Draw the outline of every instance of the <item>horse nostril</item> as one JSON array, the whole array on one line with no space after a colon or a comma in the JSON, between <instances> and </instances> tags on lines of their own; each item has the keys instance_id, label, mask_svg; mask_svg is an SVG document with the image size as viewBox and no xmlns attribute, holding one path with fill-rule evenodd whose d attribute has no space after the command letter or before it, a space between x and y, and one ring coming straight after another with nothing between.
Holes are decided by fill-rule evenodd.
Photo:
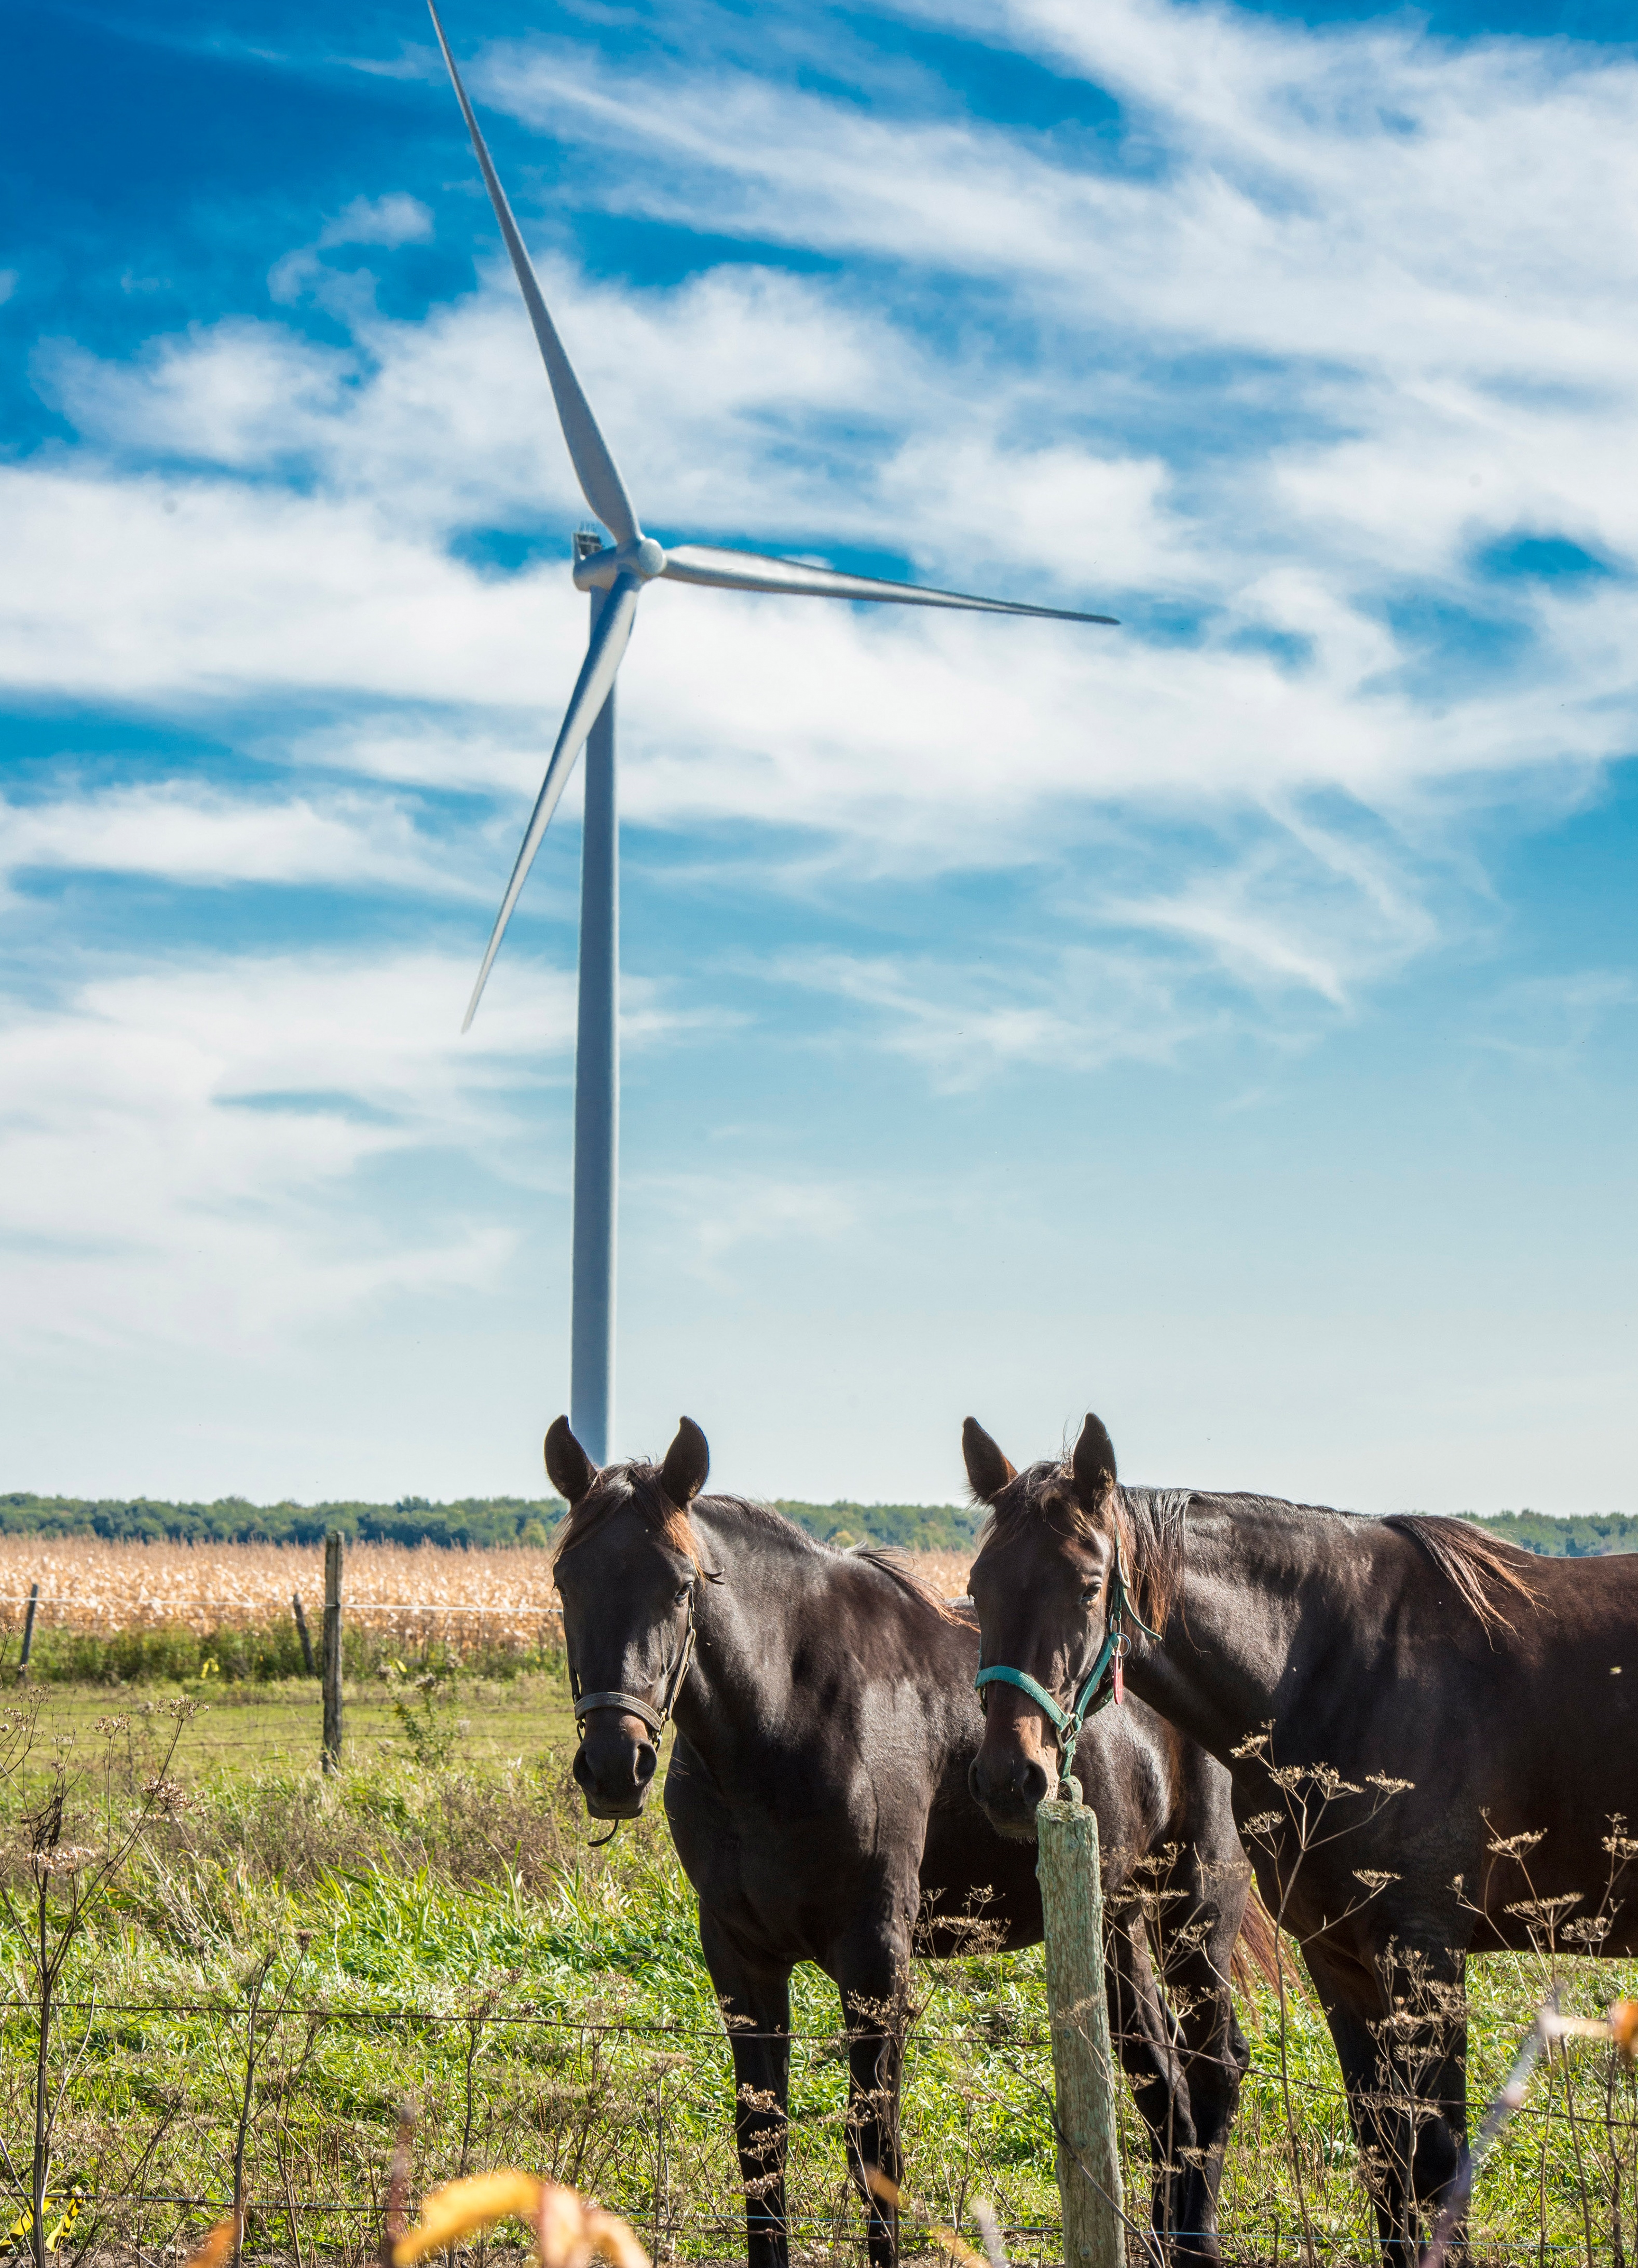
<instances>
[{"instance_id":1,"label":"horse nostril","mask_svg":"<svg viewBox=\"0 0 1638 2268\"><path fill-rule=\"evenodd\" d=\"M577 1750L572 1765L572 1776L577 1784L584 1790L589 1789L591 1783L591 1773L583 1743Z\"/></svg>"},{"instance_id":2,"label":"horse nostril","mask_svg":"<svg viewBox=\"0 0 1638 2268\"><path fill-rule=\"evenodd\" d=\"M1049 1791L1048 1776L1043 1764L1036 1759L1027 1761L1019 1778L1020 1792L1032 1808L1046 1799Z\"/></svg>"},{"instance_id":3,"label":"horse nostril","mask_svg":"<svg viewBox=\"0 0 1638 2268\"><path fill-rule=\"evenodd\" d=\"M638 1748L634 1764L634 1774L638 1786L646 1786L652 1779L657 1767L657 1749L652 1745L645 1743Z\"/></svg>"}]
</instances>

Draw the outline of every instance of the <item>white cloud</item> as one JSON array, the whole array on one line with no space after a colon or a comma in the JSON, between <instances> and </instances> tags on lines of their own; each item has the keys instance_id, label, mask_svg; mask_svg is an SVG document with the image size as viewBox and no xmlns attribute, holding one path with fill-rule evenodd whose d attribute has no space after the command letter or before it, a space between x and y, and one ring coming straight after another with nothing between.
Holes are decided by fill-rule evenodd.
<instances>
[{"instance_id":1,"label":"white cloud","mask_svg":"<svg viewBox=\"0 0 1638 2268\"><path fill-rule=\"evenodd\" d=\"M572 679L584 638L584 604L560 578L533 577L491 585L424 538L405 534L381 504L215 480L122 476L90 468L31 465L0 468L0 507L10 537L0 562L0 679L16 688L161 704L230 699L274 688L372 692L399 698L549 703L557 688L548 672L552 635Z\"/></svg>"},{"instance_id":2,"label":"white cloud","mask_svg":"<svg viewBox=\"0 0 1638 2268\"><path fill-rule=\"evenodd\" d=\"M1107 144L860 106L708 64L623 68L616 82L562 45L500 48L477 63L485 97L559 133L646 153L643 167L600 166L594 190L650 212L896 261L901 289L731 264L661 291L589 281L549 247L540 261L551 302L649 521L805 546L891 541L934 579L1117 604L1134 619L1118 633L889 615L660 588L647 597L621 685L626 811L666 829L778 829L764 884L1092 858L1108 910L1260 990L1295 987L1337 1008L1440 933L1421 883L1475 799L1583 771L1631 746L1634 694L1626 585L1487 584L1473 556L1498 534L1562 532L1615 561L1638 553L1633 485L1608 476L1638 446L1638 238L1611 239L1606 214L1634 170L1638 71L1525 41L1446 48L1405 24L1317 31L1213 8L1123 0L1096 16L1046 4L969 11L970 30L1016 42L1119 96L1149 162L1126 170ZM375 780L493 788L498 843L520 822L583 650L585 611L558 563L498 577L451 554L472 528L562 529L581 512L511 277L496 260L479 292L407 326L356 306L347 346L318 346L276 321L238 320L160 341L127 366L59 347L41 368L86 448L0 469L11 543L0 571L0 676L20 688L172 708L331 701L335 717L256 731L263 759L346 768ZM412 878L417 850L401 814L295 797L262 849L225 813L143 828L73 814L79 834L205 864ZM1219 839L1163 889L1134 883L1106 833L1108 815L1209 821ZM410 242L433 225L415 200L393 192L327 223L320 244ZM1440 608L1506 623L1502 663L1423 648ZM1036 1011L1007 1010L996 1044L1027 1049ZM1158 598L1184 627L1147 630Z\"/></svg>"},{"instance_id":3,"label":"white cloud","mask_svg":"<svg viewBox=\"0 0 1638 2268\"><path fill-rule=\"evenodd\" d=\"M224 887L244 881L392 887L432 895L470 895L476 886L453 872L447 849L423 839L411 815L387 799L346 794L275 802L205 792L181 780L151 786L118 788L41 804L0 805L0 874L50 868L142 873L189 884Z\"/></svg>"},{"instance_id":4,"label":"white cloud","mask_svg":"<svg viewBox=\"0 0 1638 2268\"><path fill-rule=\"evenodd\" d=\"M674 1177L634 1189L633 1199L646 1210L660 1209L665 1217L678 1263L703 1282L725 1290L734 1282L733 1259L742 1265L746 1246L786 1248L792 1242L847 1242L859 1224L866 1202L860 1190L837 1181L743 1172L729 1179L701 1174Z\"/></svg>"},{"instance_id":5,"label":"white cloud","mask_svg":"<svg viewBox=\"0 0 1638 2268\"><path fill-rule=\"evenodd\" d=\"M777 971L786 982L837 997L861 1011L876 1044L918 1063L940 1089L951 1093L978 1088L998 1074L1074 1061L1089 1071L1118 1061L1170 1064L1186 1041L1202 1036L1215 1019L1187 998L1183 976L1128 953L1072 947L1004 970L989 966L828 952L782 957Z\"/></svg>"},{"instance_id":6,"label":"white cloud","mask_svg":"<svg viewBox=\"0 0 1638 2268\"><path fill-rule=\"evenodd\" d=\"M409 243L428 241L434 232L431 210L415 196L400 191L373 199L358 196L324 225L317 240L320 249L343 245L360 244L395 247Z\"/></svg>"},{"instance_id":7,"label":"white cloud","mask_svg":"<svg viewBox=\"0 0 1638 2268\"><path fill-rule=\"evenodd\" d=\"M1355 1244L1321 1172L1305 1192L1278 1128L1217 1158L1237 1193L1088 1109L1083 1074L1136 1064L1125 1097L1217 1115L1484 907L1485 806L1561 811L1633 737L1638 387L1638 70L1581 46L1433 40L1409 20L1317 30L1201 4L905 4L905 11L1033 55L1121 106L1114 130L1036 132L965 117L924 77L751 77L692 35L603 73L572 40L501 47L475 60L475 87L560 139L551 208L523 215L553 307L642 511L657 531L909 560L926 579L1122 612L1114 634L652 592L621 683L623 788L641 873L727 916L679 932L665 983L626 987L633 1049L744 1016L707 1094L698 1049L660 1090L627 1219L629 1398L674 1423L679 1372L779 1485L936 1492L955 1451L905 1448L975 1364L1047 1443L1094 1357L1179 1466L1402 1498L1412 1464L1456 1503L1512 1465L1532 1377L1576 1374L1526 1446L1537 1474L1625 1469L1620 1380L1596 1371L1627 1267L1598 1162L1560 1111L1556 1217L1536 1259L1518 1240L1540 1209L1486 1140L1494 1204L1415 1210L1421 1096L1361 1135L1403 1198ZM11 1329L52 1392L30 1407L42 1485L76 1447L82 1374L128 1401L161 1485L468 1485L559 1363L572 984L508 948L472 1035L454 1036L486 923L585 645L586 608L564 571L578 497L532 339L461 151L460 180L358 199L272 264L269 297L114 363L65 342L37 353L38 383L79 436L0 466L0 680L26 696L203 725L255 759L258 791L81 786L69 756L43 802L7 809L6 867L94 871L483 898L471 956L354 952L126 961L4 1024L0 1187ZM1628 980L1598 970L1509 995L1466 1027L1509 1108L1597 1055ZM645 217L751 253L654 289L577 268L569 228L589 206ZM469 235L481 285L414 324L382 317L373 280L396 247ZM1570 537L1616 571L1561 585L1489 576L1485 547L1524 531ZM1335 1333L1313 1327L1352 1255L1347 1362L1363 1417L1338 1448ZM915 1067L845 1066L851 1117L806 1116L805 1069L867 1049ZM739 1170L697 1171L700 1143L765 1110L732 1151ZM780 982L810 999L753 1027L746 995ZM540 541L525 573L492 568L494 531ZM1302 1469L1251 1455L1308 1431ZM465 789L479 820L400 790ZM833 1412L862 1395L868 1425L845 1445ZM189 1450L236 1401L240 1438ZM940 876L990 868L1002 882L938 893ZM242 1416L286 1358L285 1398ZM1265 1316L1246 1317L1248 1233ZM828 1381L814 1420L791 1376ZM700 1314L677 1331L679 1272Z\"/></svg>"},{"instance_id":8,"label":"white cloud","mask_svg":"<svg viewBox=\"0 0 1638 2268\"><path fill-rule=\"evenodd\" d=\"M1120 0L1103 10L1023 5L964 11L978 37L1032 48L1059 70L1118 96L1147 161L1129 172L1094 145L985 124L905 117L732 72L606 72L564 47L498 48L483 77L487 96L552 133L646 153L618 175L625 204L690 225L904 262L914 324L933 266L999 290L1007 315L989 320L985 374L1035 426L1108 429L1161 397L1197 459L1205 443L1231 525L1215 530L1218 573L1240 572L1248 551L1292 541L1278 485L1287 452L1342 468L1323 523L1300 538L1351 543L1355 512L1371 516L1378 472L1404 475L1402 534L1419 560L1435 540L1449 571L1470 528L1506 523L1522 489L1634 550L1638 526L1630 498L1597 478L1614 444L1631 453L1638 350L1638 236L1609 225L1637 186L1638 70L1623 55L1521 40L1442 45L1406 21L1316 30L1217 7ZM959 334L946 404L977 398L971 326ZM892 381L911 371L917 415L928 408L926 372L901 352ZM1466 483L1505 469L1503 490L1475 497ZM1177 350L1219 358L1191 372L1169 362ZM1010 318L1024 351L1000 344Z\"/></svg>"},{"instance_id":9,"label":"white cloud","mask_svg":"<svg viewBox=\"0 0 1638 2268\"><path fill-rule=\"evenodd\" d=\"M1606 469L1638 449L1638 245L1604 247L1612 183L1628 173L1638 73L1523 43L1454 50L1400 26L1317 32L1215 10L1125 0L1092 22L1045 7L970 14L980 37L1013 39L1118 92L1158 157L1130 173L1069 139L908 116L680 63L600 81L577 49L502 48L481 63L485 95L557 131L620 136L650 162L597 173L599 188L710 227L756 227L904 262L905 290L866 299L857 281L732 265L660 291L591 283L548 250L542 273L590 391L651 523L812 544L893 541L933 578L1116 605L1133 620L1111 635L887 618L665 590L650 594L623 683L631 811L674 828L722 819L801 828L879 862L1019 859L1041 826L1104 802L1258 806L1328 787L1387 810L1435 786L1598 762L1631 744L1634 692L1626 592L1487 584L1472 563L1487 541L1522 528L1567 534L1612 559L1638 554L1638 504ZM0 671L34 688L74 685L157 703L314 688L395 703L362 728L307 728L301 744L376 776L532 789L579 657L584 615L557 566L500 578L460 565L446 547L470 526L564 527L580 510L510 276L496 261L481 292L411 327L359 315L349 349L319 348L272 323L229 323L161 342L132 367L60 351L49 374L64 409L114 461L8 474L20 544L10 605L0 593ZM1509 625L1508 666L1424 669L1433 596ZM361 236L411 225L392 195L331 225ZM1143 625L1156 596L1200 629L1153 643ZM215 475L132 475L131 455L208 463ZM1545 199L1517 152L1561 151ZM262 475L300 466L311 492L269 490Z\"/></svg>"},{"instance_id":10,"label":"white cloud","mask_svg":"<svg viewBox=\"0 0 1638 2268\"><path fill-rule=\"evenodd\" d=\"M239 470L266 468L299 457L338 412L358 366L356 356L316 345L271 322L239 320L159 340L134 364L103 360L59 341L36 357L36 381L81 432L112 448L159 453Z\"/></svg>"},{"instance_id":11,"label":"white cloud","mask_svg":"<svg viewBox=\"0 0 1638 2268\"><path fill-rule=\"evenodd\" d=\"M1638 1005L1638 983L1626 971L1587 968L1561 975L1519 980L1505 988L1490 1004L1485 1027L1475 1035L1476 1045L1512 1058L1537 1076L1546 1074L1561 1083L1582 1070L1590 1044L1602 1035L1612 1020Z\"/></svg>"},{"instance_id":12,"label":"white cloud","mask_svg":"<svg viewBox=\"0 0 1638 2268\"><path fill-rule=\"evenodd\" d=\"M370 1189L369 1173L387 1160L432 1148L457 1150L492 1171L505 1149L516 1089L565 1070L572 1018L572 980L553 971L502 990L464 1042L457 1035L470 968L431 954L379 960L310 954L150 968L85 983L62 1007L11 1008L0 1030L0 1238L8 1247L7 1331L112 1346L124 1341L256 1344L279 1330L330 1322L401 1292L435 1284L471 1288L494 1280L513 1241L453 1185L438 1218L412 1226Z\"/></svg>"}]
</instances>

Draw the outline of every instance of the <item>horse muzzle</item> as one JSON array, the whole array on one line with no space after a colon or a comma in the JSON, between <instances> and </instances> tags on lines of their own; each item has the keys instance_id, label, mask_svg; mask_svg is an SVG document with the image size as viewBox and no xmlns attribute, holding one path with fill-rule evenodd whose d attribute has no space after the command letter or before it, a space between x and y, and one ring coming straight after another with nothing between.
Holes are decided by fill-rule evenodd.
<instances>
[{"instance_id":1,"label":"horse muzzle","mask_svg":"<svg viewBox=\"0 0 1638 2268\"><path fill-rule=\"evenodd\" d=\"M987 1742L972 1761L969 1772L969 1790L995 1830L1008 1839L1035 1841L1037 1834L1036 1810L1057 1782L1042 1760L1010 1742L997 1755L991 1755Z\"/></svg>"},{"instance_id":2,"label":"horse muzzle","mask_svg":"<svg viewBox=\"0 0 1638 2268\"><path fill-rule=\"evenodd\" d=\"M646 1728L636 1718L600 1710L587 1719L572 1771L584 1796L588 1813L594 1818L614 1820L635 1818L643 1812L658 1764L658 1750Z\"/></svg>"}]
</instances>

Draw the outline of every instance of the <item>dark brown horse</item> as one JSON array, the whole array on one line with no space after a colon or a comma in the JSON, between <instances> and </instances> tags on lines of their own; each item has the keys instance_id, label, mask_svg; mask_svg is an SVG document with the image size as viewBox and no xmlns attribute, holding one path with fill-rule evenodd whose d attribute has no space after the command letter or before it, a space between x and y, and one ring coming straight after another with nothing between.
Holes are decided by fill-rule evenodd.
<instances>
[{"instance_id":1,"label":"dark brown horse","mask_svg":"<svg viewBox=\"0 0 1638 2268\"><path fill-rule=\"evenodd\" d=\"M970 1578L987 1661L1015 1665L1060 1696L1085 1675L1123 1606L1131 1689L1229 1768L1239 1821L1265 1903L1301 1940L1337 2049L1389 2262L1406 2262L1456 2176L1465 2140L1464 1966L1466 1954L1536 1947L1607 1955L1638 1950L1638 1904L1620 1879L1638 1854L1627 1825L1638 1814L1638 1557L1537 1560L1457 1521L1406 1515L1375 1520L1251 1496L1121 1488L1107 1432L1089 1415L1068 1464L1039 1463L1019 1475L972 1419L965 1434L970 1478L992 1513ZM1042 1713L1015 1688L994 1689L974 1788L997 1822L1013 1821L1045 1785Z\"/></svg>"},{"instance_id":2,"label":"dark brown horse","mask_svg":"<svg viewBox=\"0 0 1638 2268\"><path fill-rule=\"evenodd\" d=\"M810 1961L837 1983L851 2040L849 2158L867 2204L872 2268L886 2268L896 2251L896 2214L869 2176L899 2177L896 2104L911 1944L945 1955L971 1949L974 1911L998 1948L1030 1946L1043 1934L1032 1842L992 1829L968 1790L983 1727L973 1683L979 1653L975 1626L887 1558L819 1545L774 1511L701 1492L709 1468L705 1436L685 1418L663 1462L593 1467L561 1418L546 1436L547 1469L572 1509L556 1552L571 1676L582 1735L573 1770L594 1817L621 1820L643 1809L668 1714L677 1730L664 1788L668 1819L682 1864L698 1895L703 1954L729 2026L751 2268L781 2268L789 2253L784 2181L792 1970ZM1110 1935L1110 2025L1154 2146L1155 2224L1178 2257L1214 2260L1215 2185L1248 2053L1230 2007L1228 1970L1250 1880L1230 1818L1227 1775L1145 1708L1131 1708L1087 1734L1075 1773L1098 1816L1112 1898L1148 1855L1175 1845L1161 1882L1177 2015L1155 1979L1140 1902Z\"/></svg>"}]
</instances>

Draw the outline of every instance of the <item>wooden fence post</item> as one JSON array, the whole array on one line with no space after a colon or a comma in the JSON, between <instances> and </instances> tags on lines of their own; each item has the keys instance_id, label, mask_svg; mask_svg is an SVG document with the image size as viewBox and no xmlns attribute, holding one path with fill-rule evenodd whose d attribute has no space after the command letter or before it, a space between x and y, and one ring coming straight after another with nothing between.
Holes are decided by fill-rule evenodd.
<instances>
[{"instance_id":1,"label":"wooden fence post","mask_svg":"<svg viewBox=\"0 0 1638 2268\"><path fill-rule=\"evenodd\" d=\"M342 1747L342 1580L343 1537L334 1530L326 1536L324 1618L322 1634L322 1697L323 1717L321 1765L327 1774L339 1770Z\"/></svg>"},{"instance_id":2,"label":"wooden fence post","mask_svg":"<svg viewBox=\"0 0 1638 2268\"><path fill-rule=\"evenodd\" d=\"M40 1591L40 1586L37 1580L32 1587L27 1603L19 1660L18 1682L24 1683L27 1683Z\"/></svg>"},{"instance_id":3,"label":"wooden fence post","mask_svg":"<svg viewBox=\"0 0 1638 2268\"><path fill-rule=\"evenodd\" d=\"M311 1676L316 1674L315 1661L312 1642L299 1594L295 1592L292 1595L293 1616L304 1660L306 1674Z\"/></svg>"},{"instance_id":4,"label":"wooden fence post","mask_svg":"<svg viewBox=\"0 0 1638 2268\"><path fill-rule=\"evenodd\" d=\"M1043 1900L1046 1970L1059 2138L1057 2169L1063 2212L1065 2268L1124 2268L1125 2256L1121 2175L1116 2137L1114 2072L1108 2018L1098 1838L1096 1815L1080 1800L1078 1786L1073 1801L1047 1800L1037 1808L1037 1873Z\"/></svg>"}]
</instances>

